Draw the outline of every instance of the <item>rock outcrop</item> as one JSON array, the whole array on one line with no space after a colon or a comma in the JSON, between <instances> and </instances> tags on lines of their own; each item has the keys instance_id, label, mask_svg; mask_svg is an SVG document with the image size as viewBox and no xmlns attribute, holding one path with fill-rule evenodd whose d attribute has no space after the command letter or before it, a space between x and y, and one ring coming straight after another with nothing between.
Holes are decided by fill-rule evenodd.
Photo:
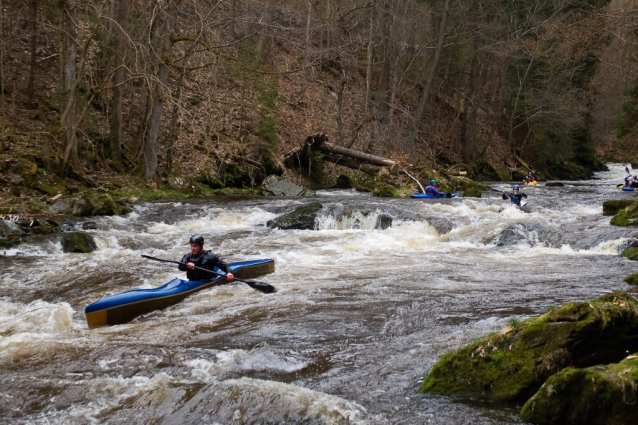
<instances>
[{"instance_id":1,"label":"rock outcrop","mask_svg":"<svg viewBox=\"0 0 638 425\"><path fill-rule=\"evenodd\" d=\"M274 219L267 222L267 226L271 228L278 228L284 230L294 229L307 230L313 230L315 227L315 222L318 212L322 209L322 204L318 202L314 202L299 207Z\"/></svg>"},{"instance_id":2,"label":"rock outcrop","mask_svg":"<svg viewBox=\"0 0 638 425\"><path fill-rule=\"evenodd\" d=\"M280 196L285 197L308 196L314 196L315 192L291 182L282 179L275 175L271 175L264 180L260 188L260 193L265 196Z\"/></svg>"},{"instance_id":3,"label":"rock outcrop","mask_svg":"<svg viewBox=\"0 0 638 425\"><path fill-rule=\"evenodd\" d=\"M638 352L638 301L630 294L618 292L605 295L589 302L574 302L549 312L541 317L513 323L501 332L496 332L465 347L443 355L434 366L422 384L421 391L447 394L456 393L498 401L524 402L536 393L547 379L567 367L585 368L595 365L621 361L630 352Z\"/></svg>"},{"instance_id":4,"label":"rock outcrop","mask_svg":"<svg viewBox=\"0 0 638 425\"><path fill-rule=\"evenodd\" d=\"M97 246L92 236L82 232L73 232L64 234L61 241L62 247L64 252L71 253L88 253L97 250Z\"/></svg>"}]
</instances>

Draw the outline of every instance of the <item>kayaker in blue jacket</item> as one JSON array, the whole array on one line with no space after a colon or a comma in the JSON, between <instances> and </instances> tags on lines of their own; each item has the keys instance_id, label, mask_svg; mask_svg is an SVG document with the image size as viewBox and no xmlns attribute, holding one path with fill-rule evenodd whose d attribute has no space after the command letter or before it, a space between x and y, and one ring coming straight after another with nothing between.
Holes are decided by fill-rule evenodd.
<instances>
[{"instance_id":1,"label":"kayaker in blue jacket","mask_svg":"<svg viewBox=\"0 0 638 425\"><path fill-rule=\"evenodd\" d=\"M216 267L225 272L229 281L233 281L234 277L230 268L221 258L213 253L209 250L205 251L203 248L205 238L201 235L193 235L189 240L191 252L187 254L182 258L181 262L186 264L178 264L178 269L186 272L188 280L193 281L208 281L213 279L215 275L204 271L195 269L197 267L213 271Z\"/></svg>"},{"instance_id":2,"label":"kayaker in blue jacket","mask_svg":"<svg viewBox=\"0 0 638 425\"><path fill-rule=\"evenodd\" d=\"M519 193L520 189L518 185L514 185L516 186L513 186L513 193L511 194L507 194L504 190L502 196L503 200L510 199L512 203L520 207L522 198L527 198L527 195L521 192Z\"/></svg>"},{"instance_id":3,"label":"kayaker in blue jacket","mask_svg":"<svg viewBox=\"0 0 638 425\"><path fill-rule=\"evenodd\" d=\"M430 196L437 197L441 197L443 194L438 191L436 187L436 180L431 179L433 180L430 180L430 185L428 185L425 189L425 194Z\"/></svg>"}]
</instances>

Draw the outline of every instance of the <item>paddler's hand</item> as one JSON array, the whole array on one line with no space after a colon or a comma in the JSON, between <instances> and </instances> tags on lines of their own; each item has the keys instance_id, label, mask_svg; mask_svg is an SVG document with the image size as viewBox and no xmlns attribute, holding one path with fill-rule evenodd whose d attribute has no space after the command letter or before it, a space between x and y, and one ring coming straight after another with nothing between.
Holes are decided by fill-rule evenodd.
<instances>
[{"instance_id":1,"label":"paddler's hand","mask_svg":"<svg viewBox=\"0 0 638 425\"><path fill-rule=\"evenodd\" d=\"M195 266L196 265L192 262L188 262L190 263L187 263L187 268L190 270L194 270Z\"/></svg>"},{"instance_id":2,"label":"paddler's hand","mask_svg":"<svg viewBox=\"0 0 638 425\"><path fill-rule=\"evenodd\" d=\"M234 280L234 275L230 272L226 274L227 280L230 281Z\"/></svg>"}]
</instances>

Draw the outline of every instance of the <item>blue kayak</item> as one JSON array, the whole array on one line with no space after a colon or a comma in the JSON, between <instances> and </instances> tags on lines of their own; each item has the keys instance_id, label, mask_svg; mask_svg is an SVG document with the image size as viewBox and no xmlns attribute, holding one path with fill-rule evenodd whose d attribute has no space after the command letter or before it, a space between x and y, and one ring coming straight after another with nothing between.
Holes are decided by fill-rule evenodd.
<instances>
[{"instance_id":1,"label":"blue kayak","mask_svg":"<svg viewBox=\"0 0 638 425\"><path fill-rule=\"evenodd\" d=\"M140 289L128 291L105 298L89 305L85 309L86 318L89 328L125 323L140 315L165 308L179 302L195 291L228 283L225 276L218 276L214 279L206 282L184 280L176 278L160 287L151 289ZM230 263L229 267L236 278L243 279L251 279L274 271L275 263L273 259L258 260Z\"/></svg>"},{"instance_id":2,"label":"blue kayak","mask_svg":"<svg viewBox=\"0 0 638 425\"><path fill-rule=\"evenodd\" d=\"M623 186L622 189L622 191L635 191L635 189L636 188L632 187Z\"/></svg>"},{"instance_id":3,"label":"blue kayak","mask_svg":"<svg viewBox=\"0 0 638 425\"><path fill-rule=\"evenodd\" d=\"M447 194L442 194L439 196L434 196L421 193L417 194L410 195L411 198L416 198L431 199L435 199L448 198ZM449 198L451 198L456 197L456 193L451 193L449 197Z\"/></svg>"}]
</instances>

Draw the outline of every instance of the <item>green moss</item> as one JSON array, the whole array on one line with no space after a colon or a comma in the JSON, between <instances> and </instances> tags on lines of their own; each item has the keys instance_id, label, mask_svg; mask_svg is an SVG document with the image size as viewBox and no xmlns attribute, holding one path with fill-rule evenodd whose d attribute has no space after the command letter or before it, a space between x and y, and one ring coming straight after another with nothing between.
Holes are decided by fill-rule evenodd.
<instances>
[{"instance_id":1,"label":"green moss","mask_svg":"<svg viewBox=\"0 0 638 425\"><path fill-rule=\"evenodd\" d=\"M612 216L616 214L621 210L631 205L638 203L638 201L627 199L623 199L621 200L609 200L603 202L603 215Z\"/></svg>"},{"instance_id":2,"label":"green moss","mask_svg":"<svg viewBox=\"0 0 638 425\"><path fill-rule=\"evenodd\" d=\"M622 257L625 257L631 260L638 260L638 247L633 247L635 248L630 248L623 251L621 254Z\"/></svg>"},{"instance_id":3,"label":"green moss","mask_svg":"<svg viewBox=\"0 0 638 425\"><path fill-rule=\"evenodd\" d=\"M624 278L624 281L629 284L632 285L638 285L638 273L634 273Z\"/></svg>"},{"instance_id":4,"label":"green moss","mask_svg":"<svg viewBox=\"0 0 638 425\"><path fill-rule=\"evenodd\" d=\"M634 226L638 225L638 202L632 204L617 212L611 220L610 224L618 226Z\"/></svg>"},{"instance_id":5,"label":"green moss","mask_svg":"<svg viewBox=\"0 0 638 425\"><path fill-rule=\"evenodd\" d=\"M638 335L634 334L638 327L638 301L629 294L613 293L589 302L571 303L533 319L528 319L500 332L494 333L467 346L446 354L436 363L422 384L421 390L425 392L457 393L500 401L523 401L536 392L547 378L570 364L583 366L623 358L625 348L638 349ZM621 339L625 345L621 347L616 343Z\"/></svg>"}]
</instances>

